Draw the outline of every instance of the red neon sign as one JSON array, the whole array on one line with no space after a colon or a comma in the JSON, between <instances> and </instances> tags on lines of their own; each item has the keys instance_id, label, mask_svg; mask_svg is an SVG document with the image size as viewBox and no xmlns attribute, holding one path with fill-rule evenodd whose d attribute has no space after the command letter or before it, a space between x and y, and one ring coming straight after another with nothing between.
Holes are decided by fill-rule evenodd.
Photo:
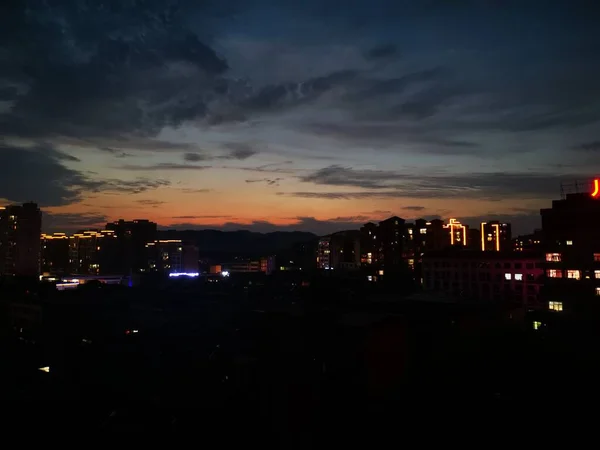
<instances>
[{"instance_id":1,"label":"red neon sign","mask_svg":"<svg viewBox=\"0 0 600 450\"><path fill-rule=\"evenodd\" d=\"M594 189L592 193L591 194L592 197L598 197L600 194L600 185L599 187L600 182L599 179L594 179L593 182Z\"/></svg>"}]
</instances>

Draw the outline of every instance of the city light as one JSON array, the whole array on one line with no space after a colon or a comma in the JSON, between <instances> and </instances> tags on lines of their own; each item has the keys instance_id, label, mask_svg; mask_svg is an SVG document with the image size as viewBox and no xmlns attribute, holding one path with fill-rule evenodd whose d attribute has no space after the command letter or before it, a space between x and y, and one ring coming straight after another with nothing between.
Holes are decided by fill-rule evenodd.
<instances>
[{"instance_id":1,"label":"city light","mask_svg":"<svg viewBox=\"0 0 600 450\"><path fill-rule=\"evenodd\" d=\"M195 272L192 272L188 273L171 273L170 272L169 277L175 278L180 277L198 277L199 275L199 273Z\"/></svg>"},{"instance_id":2,"label":"city light","mask_svg":"<svg viewBox=\"0 0 600 450\"><path fill-rule=\"evenodd\" d=\"M229 277L230 274L229 271L222 271L221 274L224 277Z\"/></svg>"},{"instance_id":3,"label":"city light","mask_svg":"<svg viewBox=\"0 0 600 450\"><path fill-rule=\"evenodd\" d=\"M594 189L591 195L593 197L598 197L600 193L600 180L598 179L594 179L593 182Z\"/></svg>"},{"instance_id":4,"label":"city light","mask_svg":"<svg viewBox=\"0 0 600 450\"><path fill-rule=\"evenodd\" d=\"M47 373L51 372L50 371L50 367L48 366L44 366L46 367L42 367L37 370Z\"/></svg>"}]
</instances>

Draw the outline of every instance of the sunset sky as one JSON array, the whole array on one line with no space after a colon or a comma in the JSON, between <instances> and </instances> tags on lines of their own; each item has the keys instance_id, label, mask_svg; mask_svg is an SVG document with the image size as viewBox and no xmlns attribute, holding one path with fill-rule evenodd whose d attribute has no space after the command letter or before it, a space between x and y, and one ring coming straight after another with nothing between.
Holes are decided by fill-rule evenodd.
<instances>
[{"instance_id":1,"label":"sunset sky","mask_svg":"<svg viewBox=\"0 0 600 450\"><path fill-rule=\"evenodd\" d=\"M395 215L405 218L454 217L475 225L481 217L513 221L516 232L527 232L539 225L539 209L560 196L560 181L585 180L600 174L600 15L596 2L572 1L347 0L343 2L242 0L54 1L13 1L0 6L0 204L33 200L42 205L45 230L87 229L115 219L149 218L164 227L311 231L322 234Z\"/></svg>"}]
</instances>

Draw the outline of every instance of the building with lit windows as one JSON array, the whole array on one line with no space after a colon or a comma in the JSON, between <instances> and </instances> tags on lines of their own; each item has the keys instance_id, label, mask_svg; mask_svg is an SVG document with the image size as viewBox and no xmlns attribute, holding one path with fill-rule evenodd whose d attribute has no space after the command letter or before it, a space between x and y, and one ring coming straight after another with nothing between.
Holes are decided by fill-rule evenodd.
<instances>
[{"instance_id":1,"label":"building with lit windows","mask_svg":"<svg viewBox=\"0 0 600 450\"><path fill-rule=\"evenodd\" d=\"M511 231L511 224L507 223L502 223L498 221L481 222L479 235L480 241L480 247L481 251L504 251L502 252L510 251L512 234Z\"/></svg>"},{"instance_id":2,"label":"building with lit windows","mask_svg":"<svg viewBox=\"0 0 600 450\"><path fill-rule=\"evenodd\" d=\"M183 265L183 244L181 240L175 239L167 240L156 240L145 245L148 257L147 268L141 268L140 271L145 272L178 273L185 272Z\"/></svg>"},{"instance_id":3,"label":"building with lit windows","mask_svg":"<svg viewBox=\"0 0 600 450\"><path fill-rule=\"evenodd\" d=\"M42 219L40 210L36 203L25 203L21 205L11 205L0 208L0 275L17 276L38 276L40 269L40 240Z\"/></svg>"},{"instance_id":4,"label":"building with lit windows","mask_svg":"<svg viewBox=\"0 0 600 450\"><path fill-rule=\"evenodd\" d=\"M54 233L52 234L42 234L40 243L41 247L41 270L42 274L46 273L51 274L66 274L70 272L69 251L70 238L64 233Z\"/></svg>"},{"instance_id":5,"label":"building with lit windows","mask_svg":"<svg viewBox=\"0 0 600 450\"><path fill-rule=\"evenodd\" d=\"M360 261L362 265L372 265L377 263L379 259L379 241L377 240L378 228L377 224L370 222L360 228L360 244L361 252Z\"/></svg>"},{"instance_id":6,"label":"building with lit windows","mask_svg":"<svg viewBox=\"0 0 600 450\"><path fill-rule=\"evenodd\" d=\"M456 248L451 248L446 250L426 253L423 258L423 286L424 290L443 293L448 296L463 300L504 302L513 306L529 309L539 308L539 295L544 276L542 259L537 254L471 250Z\"/></svg>"},{"instance_id":7,"label":"building with lit windows","mask_svg":"<svg viewBox=\"0 0 600 450\"><path fill-rule=\"evenodd\" d=\"M317 268L327 270L331 269L331 236L325 236L320 238L317 245L317 253L316 260Z\"/></svg>"},{"instance_id":8,"label":"building with lit windows","mask_svg":"<svg viewBox=\"0 0 600 450\"><path fill-rule=\"evenodd\" d=\"M600 195L598 191L598 180L588 183L576 183L562 187L562 199L552 201L552 207L541 210L543 236L544 260L546 280L543 292L543 298L550 310L583 315L600 314Z\"/></svg>"},{"instance_id":9,"label":"building with lit windows","mask_svg":"<svg viewBox=\"0 0 600 450\"><path fill-rule=\"evenodd\" d=\"M73 274L92 275L101 275L119 273L119 253L117 238L113 230L84 230L69 236L69 272Z\"/></svg>"},{"instance_id":10,"label":"building with lit windows","mask_svg":"<svg viewBox=\"0 0 600 450\"><path fill-rule=\"evenodd\" d=\"M405 220L396 216L394 216L378 223L377 239L379 242L379 262L383 268L392 269L401 266L404 260L403 249L405 229Z\"/></svg>"},{"instance_id":11,"label":"building with lit windows","mask_svg":"<svg viewBox=\"0 0 600 450\"><path fill-rule=\"evenodd\" d=\"M354 270L359 268L361 264L361 232L356 230L335 232L331 235L320 238L317 247L317 268L321 269L330 270L336 269L341 270Z\"/></svg>"},{"instance_id":12,"label":"building with lit windows","mask_svg":"<svg viewBox=\"0 0 600 450\"><path fill-rule=\"evenodd\" d=\"M542 252L543 234L541 229L537 229L531 234L518 236L512 239L512 247L513 251L537 251Z\"/></svg>"}]
</instances>

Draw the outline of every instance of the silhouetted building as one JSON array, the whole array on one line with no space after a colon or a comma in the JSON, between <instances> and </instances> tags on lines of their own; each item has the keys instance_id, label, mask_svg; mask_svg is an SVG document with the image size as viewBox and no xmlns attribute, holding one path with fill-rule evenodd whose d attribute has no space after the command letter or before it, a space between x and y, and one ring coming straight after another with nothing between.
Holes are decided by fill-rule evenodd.
<instances>
[{"instance_id":1,"label":"silhouetted building","mask_svg":"<svg viewBox=\"0 0 600 450\"><path fill-rule=\"evenodd\" d=\"M401 218L394 216L380 222L379 223L377 238L379 242L379 260L383 267L390 269L396 267L403 265L403 237L405 229L405 221Z\"/></svg>"},{"instance_id":2,"label":"silhouetted building","mask_svg":"<svg viewBox=\"0 0 600 450\"><path fill-rule=\"evenodd\" d=\"M512 247L513 251L539 251L541 252L543 244L543 233L541 229L536 229L532 234L522 235L516 237L512 239Z\"/></svg>"},{"instance_id":3,"label":"silhouetted building","mask_svg":"<svg viewBox=\"0 0 600 450\"><path fill-rule=\"evenodd\" d=\"M147 220L140 220L126 221L122 219L106 225L106 229L114 231L118 241L118 250L119 272L124 274L135 273L146 270L148 262L146 248L146 244L155 241L157 236L157 224Z\"/></svg>"},{"instance_id":4,"label":"silhouetted building","mask_svg":"<svg viewBox=\"0 0 600 450\"><path fill-rule=\"evenodd\" d=\"M480 233L479 237L480 241L480 249L483 251L501 251L505 252L510 250L512 234L511 231L511 225L508 223L502 223L498 221L490 221L488 222L482 222L480 226Z\"/></svg>"},{"instance_id":5,"label":"silhouetted building","mask_svg":"<svg viewBox=\"0 0 600 450\"><path fill-rule=\"evenodd\" d=\"M181 240L175 239L170 239L166 240L156 240L152 242L147 242L146 247L148 258L147 266L138 270L145 271L167 273L176 273L185 272L183 264L183 244Z\"/></svg>"},{"instance_id":6,"label":"silhouetted building","mask_svg":"<svg viewBox=\"0 0 600 450\"><path fill-rule=\"evenodd\" d=\"M323 269L327 270L331 269L331 236L325 236L320 238L317 245L317 249L316 264L318 269Z\"/></svg>"},{"instance_id":7,"label":"silhouetted building","mask_svg":"<svg viewBox=\"0 0 600 450\"><path fill-rule=\"evenodd\" d=\"M354 270L360 268L360 257L361 253L360 248L360 231L354 230L347 231L343 231L332 234L330 242L330 264L333 269L344 270Z\"/></svg>"},{"instance_id":8,"label":"silhouetted building","mask_svg":"<svg viewBox=\"0 0 600 450\"><path fill-rule=\"evenodd\" d=\"M425 290L442 292L453 297L469 300L496 301L506 301L518 306L529 308L535 307L540 303L538 298L543 279L543 266L541 257L536 254L504 252L483 252L479 250L465 250L458 248L447 249L449 250L429 252L423 256L423 286Z\"/></svg>"},{"instance_id":9,"label":"silhouetted building","mask_svg":"<svg viewBox=\"0 0 600 450\"><path fill-rule=\"evenodd\" d=\"M41 247L41 273L60 274L66 274L70 272L69 251L69 246L70 238L64 233L55 233L51 234L42 234L40 243Z\"/></svg>"},{"instance_id":10,"label":"silhouetted building","mask_svg":"<svg viewBox=\"0 0 600 450\"><path fill-rule=\"evenodd\" d=\"M361 250L360 261L362 265L371 265L377 263L379 259L379 242L377 238L378 232L378 227L375 223L369 222L360 228L360 248Z\"/></svg>"},{"instance_id":11,"label":"silhouetted building","mask_svg":"<svg viewBox=\"0 0 600 450\"><path fill-rule=\"evenodd\" d=\"M69 236L69 272L73 274L92 275L101 275L115 274L119 273L120 266L118 242L114 231L110 230L83 230Z\"/></svg>"},{"instance_id":12,"label":"silhouetted building","mask_svg":"<svg viewBox=\"0 0 600 450\"><path fill-rule=\"evenodd\" d=\"M543 292L543 297L549 309L555 311L566 311L585 314L590 312L599 313L600 309L600 199L597 187L593 185L583 192L566 193L561 200L553 200L551 208L541 209L542 225L544 241L546 283Z\"/></svg>"},{"instance_id":13,"label":"silhouetted building","mask_svg":"<svg viewBox=\"0 0 600 450\"><path fill-rule=\"evenodd\" d=\"M11 205L4 207L0 207L0 275L37 276L40 270L40 246L41 224L41 212L36 203L25 203L21 205Z\"/></svg>"},{"instance_id":14,"label":"silhouetted building","mask_svg":"<svg viewBox=\"0 0 600 450\"><path fill-rule=\"evenodd\" d=\"M457 219L451 218L448 224L444 225L448 232L449 236L449 245L451 246L468 247L468 242L469 226L462 224Z\"/></svg>"}]
</instances>

